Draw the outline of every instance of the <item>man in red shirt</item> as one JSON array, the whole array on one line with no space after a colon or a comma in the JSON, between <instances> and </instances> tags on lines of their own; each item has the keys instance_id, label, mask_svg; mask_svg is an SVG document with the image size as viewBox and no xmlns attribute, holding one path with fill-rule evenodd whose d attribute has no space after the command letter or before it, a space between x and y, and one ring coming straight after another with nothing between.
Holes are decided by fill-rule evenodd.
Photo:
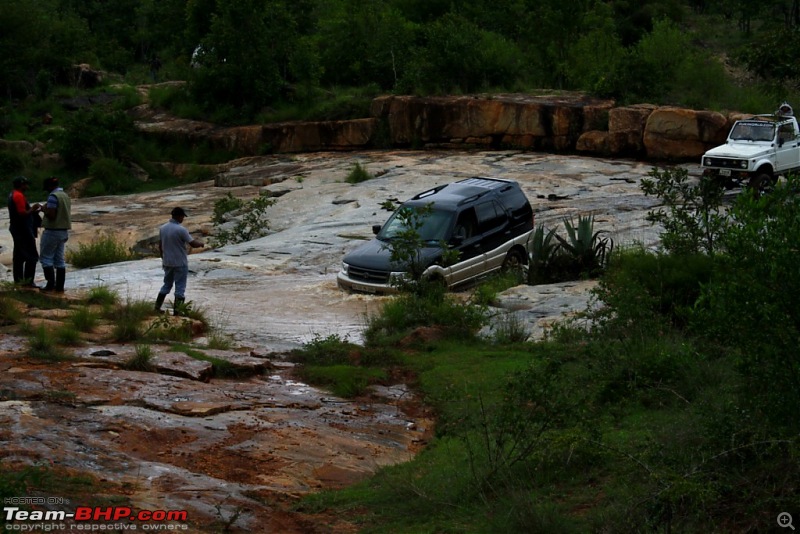
<instances>
[{"instance_id":1,"label":"man in red shirt","mask_svg":"<svg viewBox=\"0 0 800 534\"><path fill-rule=\"evenodd\" d=\"M24 195L31 183L23 176L17 176L12 180L13 190L8 196L9 226L13 241L12 267L14 283L36 288L34 283L35 271L39 257L36 245L36 239L41 221L40 211L42 207L38 204L30 205Z\"/></svg>"}]
</instances>

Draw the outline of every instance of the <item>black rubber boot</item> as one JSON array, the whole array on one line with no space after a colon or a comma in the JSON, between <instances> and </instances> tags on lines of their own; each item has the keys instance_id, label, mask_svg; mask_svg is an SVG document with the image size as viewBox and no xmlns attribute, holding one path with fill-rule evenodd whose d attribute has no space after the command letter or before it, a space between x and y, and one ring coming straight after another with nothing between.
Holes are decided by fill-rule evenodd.
<instances>
[{"instance_id":1,"label":"black rubber boot","mask_svg":"<svg viewBox=\"0 0 800 534\"><path fill-rule=\"evenodd\" d=\"M183 310L182 310L185 300L186 299L182 298L176 297L175 299L173 311L173 315L175 316L179 316L183 315Z\"/></svg>"},{"instance_id":2,"label":"black rubber boot","mask_svg":"<svg viewBox=\"0 0 800 534\"><path fill-rule=\"evenodd\" d=\"M167 295L159 293L155 302L154 308L156 312L160 313L162 312L161 308Z\"/></svg>"},{"instance_id":3,"label":"black rubber boot","mask_svg":"<svg viewBox=\"0 0 800 534\"><path fill-rule=\"evenodd\" d=\"M14 258L12 262L13 277L14 283L19 283L23 281L24 273L25 261L19 258Z\"/></svg>"},{"instance_id":4,"label":"black rubber boot","mask_svg":"<svg viewBox=\"0 0 800 534\"><path fill-rule=\"evenodd\" d=\"M55 291L55 267L43 267L43 271L46 282L47 282L45 286L40 289L46 292L51 292Z\"/></svg>"},{"instance_id":5,"label":"black rubber boot","mask_svg":"<svg viewBox=\"0 0 800 534\"><path fill-rule=\"evenodd\" d=\"M25 262L23 278L21 282L27 287L38 289L34 282L36 268L37 262L33 261L27 261Z\"/></svg>"},{"instance_id":6,"label":"black rubber boot","mask_svg":"<svg viewBox=\"0 0 800 534\"><path fill-rule=\"evenodd\" d=\"M60 293L64 292L65 279L66 275L66 268L55 268L55 291Z\"/></svg>"}]
</instances>

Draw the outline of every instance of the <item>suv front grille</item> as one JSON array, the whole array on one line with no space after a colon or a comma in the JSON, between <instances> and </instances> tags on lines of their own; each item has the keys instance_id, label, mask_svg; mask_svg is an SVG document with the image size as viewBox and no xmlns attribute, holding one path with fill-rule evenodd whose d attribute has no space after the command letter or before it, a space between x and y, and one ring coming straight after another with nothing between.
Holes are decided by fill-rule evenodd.
<instances>
[{"instance_id":1,"label":"suv front grille","mask_svg":"<svg viewBox=\"0 0 800 534\"><path fill-rule=\"evenodd\" d=\"M380 284L385 284L389 282L389 273L385 271L369 269L367 269L350 265L347 272L350 279L355 281L359 281Z\"/></svg>"},{"instance_id":2,"label":"suv front grille","mask_svg":"<svg viewBox=\"0 0 800 534\"><path fill-rule=\"evenodd\" d=\"M741 169L741 159L722 158L714 157L704 157L704 166L737 169Z\"/></svg>"}]
</instances>

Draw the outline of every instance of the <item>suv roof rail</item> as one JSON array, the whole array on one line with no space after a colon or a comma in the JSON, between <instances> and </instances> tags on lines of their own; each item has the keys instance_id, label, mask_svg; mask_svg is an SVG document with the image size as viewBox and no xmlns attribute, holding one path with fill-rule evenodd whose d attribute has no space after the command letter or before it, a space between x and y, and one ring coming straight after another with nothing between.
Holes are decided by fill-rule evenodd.
<instances>
[{"instance_id":1,"label":"suv roof rail","mask_svg":"<svg viewBox=\"0 0 800 534\"><path fill-rule=\"evenodd\" d=\"M449 184L442 184L444 185L437 186L433 188L420 193L414 196L411 200L418 200L435 194L445 188Z\"/></svg>"},{"instance_id":2,"label":"suv roof rail","mask_svg":"<svg viewBox=\"0 0 800 534\"><path fill-rule=\"evenodd\" d=\"M503 179L491 178L475 176L475 177L468 178L461 180L455 183L470 185L489 188L497 188L511 185L511 181Z\"/></svg>"}]
</instances>

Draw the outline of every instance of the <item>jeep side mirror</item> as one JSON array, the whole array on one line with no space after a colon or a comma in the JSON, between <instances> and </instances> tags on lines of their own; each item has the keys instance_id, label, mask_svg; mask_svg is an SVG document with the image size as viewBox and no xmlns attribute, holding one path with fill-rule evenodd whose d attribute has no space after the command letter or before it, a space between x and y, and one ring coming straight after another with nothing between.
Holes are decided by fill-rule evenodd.
<instances>
[{"instance_id":1,"label":"jeep side mirror","mask_svg":"<svg viewBox=\"0 0 800 534\"><path fill-rule=\"evenodd\" d=\"M372 228L373 234L377 235L380 231L382 227L381 225L373 225Z\"/></svg>"}]
</instances>

